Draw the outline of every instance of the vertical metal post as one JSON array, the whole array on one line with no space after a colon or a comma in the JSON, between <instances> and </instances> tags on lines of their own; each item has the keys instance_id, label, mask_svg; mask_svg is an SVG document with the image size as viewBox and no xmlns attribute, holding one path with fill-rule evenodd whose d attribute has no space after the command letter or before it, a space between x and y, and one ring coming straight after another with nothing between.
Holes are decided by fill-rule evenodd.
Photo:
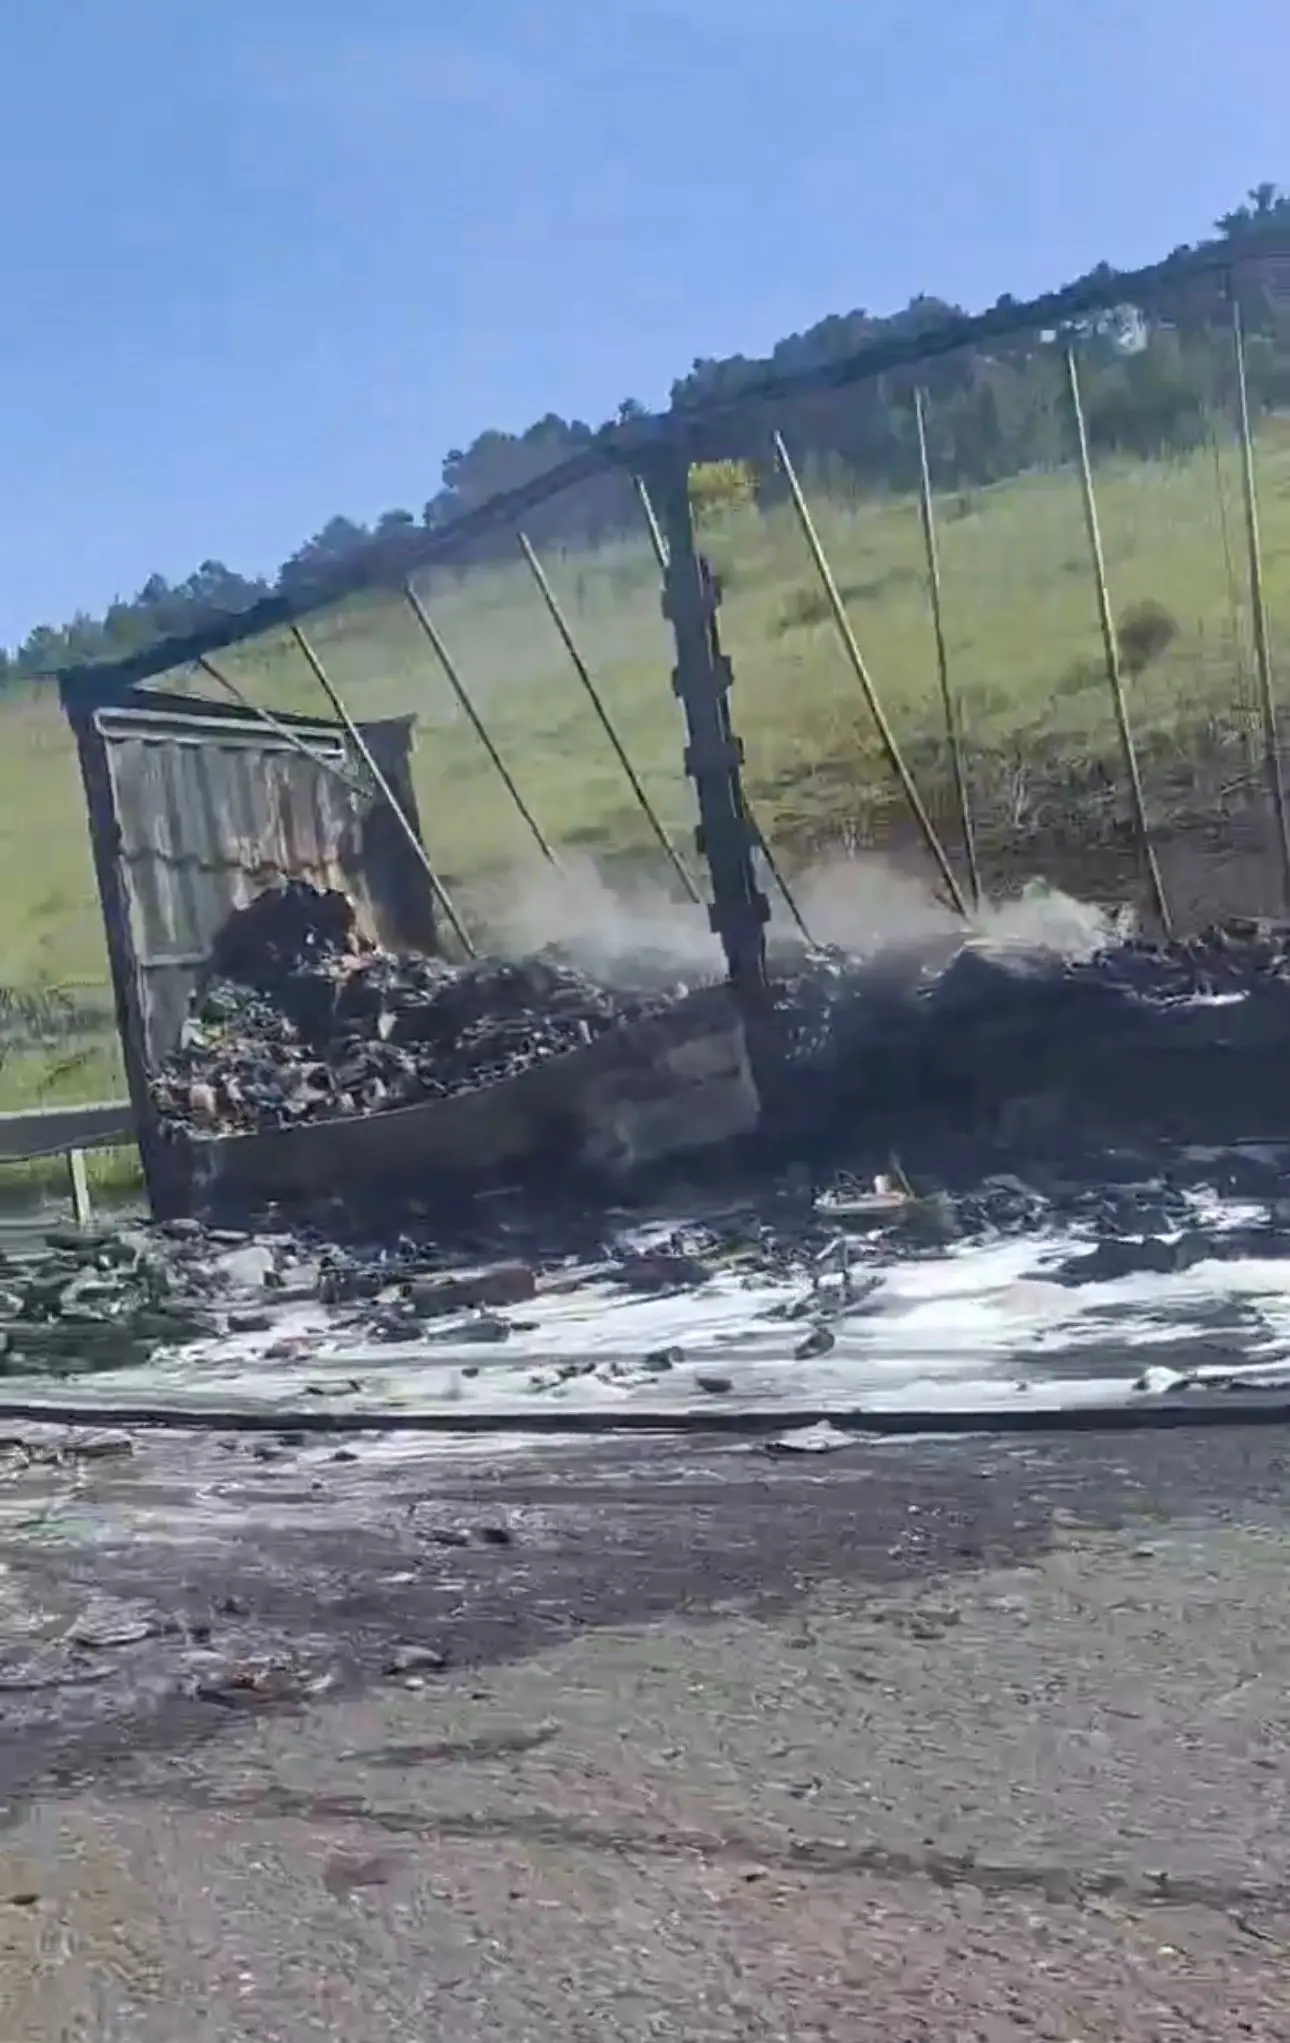
<instances>
[{"instance_id":1,"label":"vertical metal post","mask_svg":"<svg viewBox=\"0 0 1290 2043\"><path fill-rule=\"evenodd\" d=\"M757 848L804 943L811 949L815 943L794 895L745 793L744 810ZM662 577L667 580L668 552L645 481L638 475L633 475L633 482L646 523L649 541ZM714 606L711 615L714 660L721 658Z\"/></svg>"},{"instance_id":2,"label":"vertical metal post","mask_svg":"<svg viewBox=\"0 0 1290 2043\"><path fill-rule=\"evenodd\" d=\"M622 769L634 796L661 849L669 861L689 899L697 905L702 900L697 886L675 849L632 763L573 635L547 575L531 543L522 529L515 534L522 554L573 667Z\"/></svg>"},{"instance_id":3,"label":"vertical metal post","mask_svg":"<svg viewBox=\"0 0 1290 2043\"><path fill-rule=\"evenodd\" d=\"M120 834L106 740L93 709L86 709L62 692L62 703L74 736L90 822L90 843L105 927L117 1024L135 1130L150 1208L154 1219L178 1218L188 1210L188 1161L192 1150L166 1139L152 1092L147 1030L140 995L141 980L130 904L117 854Z\"/></svg>"},{"instance_id":4,"label":"vertical metal post","mask_svg":"<svg viewBox=\"0 0 1290 2043\"><path fill-rule=\"evenodd\" d=\"M662 573L666 572L667 550L646 482L640 474L634 474L632 480L643 514L651 547Z\"/></svg>"},{"instance_id":5,"label":"vertical metal post","mask_svg":"<svg viewBox=\"0 0 1290 2043\"><path fill-rule=\"evenodd\" d=\"M663 606L677 647L673 686L685 714L688 737L684 771L694 783L699 817L695 848L707 863L712 883L711 925L723 945L731 984L750 1021L766 1019L770 1010L765 933L770 908L757 883L753 854L755 841L745 805L742 783L743 748L732 730L728 695L734 677L728 658L721 652L715 622L718 595L710 571L697 550L689 494L689 459L682 446L667 446L654 456L650 480L666 555ZM749 1045L756 1069L765 1037Z\"/></svg>"},{"instance_id":6,"label":"vertical metal post","mask_svg":"<svg viewBox=\"0 0 1290 2043\"><path fill-rule=\"evenodd\" d=\"M480 715L432 618L411 582L407 580L403 587L404 597L417 623L435 655L452 690L516 809L542 855L554 866L558 867L559 861L553 848L526 802Z\"/></svg>"},{"instance_id":7,"label":"vertical metal post","mask_svg":"<svg viewBox=\"0 0 1290 2043\"><path fill-rule=\"evenodd\" d=\"M1103 641L1105 665L1133 809L1135 832L1158 919L1166 936L1172 936L1172 922L1146 811L1145 798L1127 708L1120 665L1118 642L1108 588L1077 365L1073 349L1066 349L1067 378L1075 427L1086 532L1092 558L1096 599Z\"/></svg>"},{"instance_id":8,"label":"vertical metal post","mask_svg":"<svg viewBox=\"0 0 1290 2043\"><path fill-rule=\"evenodd\" d=\"M774 449L789 488L793 507L810 552L844 650L876 726L883 749L955 910L966 918L968 910L964 894L898 744L853 631L843 599L782 436L777 431L773 436Z\"/></svg>"},{"instance_id":9,"label":"vertical metal post","mask_svg":"<svg viewBox=\"0 0 1290 2043\"><path fill-rule=\"evenodd\" d=\"M1290 835L1281 762L1265 598L1252 431L1250 420L1243 323L1239 299L1229 278L1236 379L1249 590L1264 747L1265 772L1279 835L1284 908L1290 913Z\"/></svg>"},{"instance_id":10,"label":"vertical metal post","mask_svg":"<svg viewBox=\"0 0 1290 2043\"><path fill-rule=\"evenodd\" d=\"M928 574L928 585L944 721L959 814L961 836L974 906L980 907L981 891L957 703L950 684L947 645L944 631L939 556L926 433L923 391L915 390L914 405L920 468L920 508Z\"/></svg>"},{"instance_id":11,"label":"vertical metal post","mask_svg":"<svg viewBox=\"0 0 1290 2043\"><path fill-rule=\"evenodd\" d=\"M68 1185L74 1224L83 1231L90 1226L92 1219L92 1205L85 1152L77 1147L67 1151Z\"/></svg>"}]
</instances>

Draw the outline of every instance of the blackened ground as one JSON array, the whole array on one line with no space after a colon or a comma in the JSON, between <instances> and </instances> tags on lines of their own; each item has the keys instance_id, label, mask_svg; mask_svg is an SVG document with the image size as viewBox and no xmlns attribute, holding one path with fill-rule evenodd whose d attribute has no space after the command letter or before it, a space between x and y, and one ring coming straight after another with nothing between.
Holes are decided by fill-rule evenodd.
<instances>
[{"instance_id":1,"label":"blackened ground","mask_svg":"<svg viewBox=\"0 0 1290 2043\"><path fill-rule=\"evenodd\" d=\"M135 1455L20 1468L5 1487L5 1673L75 1684L4 1692L0 1787L8 1813L0 1872L0 2033L166 2040L443 2034L459 2038L767 2037L1285 2037L1290 1875L1281 1757L1290 1728L1290 1438L1221 1432L1014 1448L982 1440L776 1460L757 1450L690 1442L485 1461L392 1460L359 1438L338 1462L285 1441L270 1452L184 1438L137 1443ZM235 1686L272 1662L277 1688Z\"/></svg>"}]
</instances>

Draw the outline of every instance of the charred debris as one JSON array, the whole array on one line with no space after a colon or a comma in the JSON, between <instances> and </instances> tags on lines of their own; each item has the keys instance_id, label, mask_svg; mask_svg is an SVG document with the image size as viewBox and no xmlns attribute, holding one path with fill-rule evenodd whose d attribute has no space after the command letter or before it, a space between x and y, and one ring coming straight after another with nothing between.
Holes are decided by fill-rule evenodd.
<instances>
[{"instance_id":1,"label":"charred debris","mask_svg":"<svg viewBox=\"0 0 1290 2043\"><path fill-rule=\"evenodd\" d=\"M792 952L771 989L785 1079L753 1149L740 1148L737 1163L771 1175L791 1164L881 1171L894 1148L929 1171L973 1176L1042 1155L1051 1163L1161 1142L1234 1141L1290 1120L1290 929L1278 923L1237 920L1170 944L1121 940L1076 961L1039 948L996 947L970 936L932 958L910 946L863 959L835 949ZM688 989L612 990L551 955L456 965L424 956L394 956L362 938L346 897L295 882L260 897L230 920L215 946L179 1046L154 1077L154 1099L165 1126L195 1136L277 1129L472 1093L678 1004Z\"/></svg>"},{"instance_id":2,"label":"charred debris","mask_svg":"<svg viewBox=\"0 0 1290 2043\"><path fill-rule=\"evenodd\" d=\"M319 1120L371 1114L482 1089L550 1057L586 1046L616 1026L660 1011L686 989L650 994L616 992L548 956L515 962L488 958L457 966L425 955L397 956L361 937L352 905L343 894L297 881L263 894L231 918L217 940L176 1051L155 1075L152 1092L164 1126L193 1134L253 1133Z\"/></svg>"},{"instance_id":3,"label":"charred debris","mask_svg":"<svg viewBox=\"0 0 1290 2043\"><path fill-rule=\"evenodd\" d=\"M148 1227L55 1230L36 1257L0 1259L0 1377L133 1367L161 1351L263 1329L293 1300L314 1300L376 1341L425 1340L435 1324L467 1315L474 1339L502 1341L535 1295L592 1280L641 1292L702 1287L718 1271L794 1277L810 1340L822 1340L817 1269L863 1223L857 1268L944 1251L949 1239L1029 1230L1061 1215L1090 1244L1068 1281L1139 1264L1148 1250L1175 1265L1219 1252L1185 1196L1190 1181L1257 1196L1270 1214L1255 1248L1283 1254L1290 1220L1275 1155L1242 1151L1242 1138L1290 1136L1290 931L1240 922L1177 945L1120 944L1080 961L966 945L935 961L891 954L865 963L838 953L807 953L775 987L789 1114L750 1146L644 1173L617 1201L595 1198L548 1160L532 1181L362 1210L333 1185L311 1213L264 1212L236 1228L190 1217ZM455 1096L580 1046L683 997L679 989L622 995L549 958L453 966L421 957L397 958L361 939L345 897L293 883L235 915L215 947L180 1046L155 1077L157 1106L181 1134L212 1138L385 1113L393 1106ZM633 1221L652 1216L651 1247L642 1248Z\"/></svg>"}]
</instances>

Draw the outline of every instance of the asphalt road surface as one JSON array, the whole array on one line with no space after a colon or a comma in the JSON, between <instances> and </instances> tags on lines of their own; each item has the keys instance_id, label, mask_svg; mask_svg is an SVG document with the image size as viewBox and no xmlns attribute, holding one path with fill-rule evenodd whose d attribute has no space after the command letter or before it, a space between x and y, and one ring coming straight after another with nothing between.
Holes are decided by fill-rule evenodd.
<instances>
[{"instance_id":1,"label":"asphalt road surface","mask_svg":"<svg viewBox=\"0 0 1290 2043\"><path fill-rule=\"evenodd\" d=\"M1019 1445L969 1440L773 1459L762 1448L690 1441L531 1453L166 1437L53 1457L53 1435L0 1453L0 2037L174 2043L675 2039L1080 2039L1285 2038L1290 2032L1290 1839L1285 1799L1290 1686L1290 1438L1274 1429Z\"/></svg>"}]
</instances>

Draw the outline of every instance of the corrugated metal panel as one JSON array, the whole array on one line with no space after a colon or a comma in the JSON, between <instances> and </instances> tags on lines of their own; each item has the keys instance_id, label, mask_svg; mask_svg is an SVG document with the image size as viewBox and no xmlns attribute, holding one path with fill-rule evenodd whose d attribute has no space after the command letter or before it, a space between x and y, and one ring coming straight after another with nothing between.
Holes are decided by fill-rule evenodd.
<instances>
[{"instance_id":1,"label":"corrugated metal panel","mask_svg":"<svg viewBox=\"0 0 1290 2043\"><path fill-rule=\"evenodd\" d=\"M94 720L105 742L117 829L116 853L124 884L136 968L139 972L145 1058L151 1067L175 1047L198 970L228 916L281 878L298 877L349 892L371 934L377 925L362 859L363 822L370 806L346 783L263 727L174 728L173 718L145 719L135 712L100 712ZM343 740L323 731L310 734L316 750L339 768L348 766Z\"/></svg>"},{"instance_id":2,"label":"corrugated metal panel","mask_svg":"<svg viewBox=\"0 0 1290 2043\"><path fill-rule=\"evenodd\" d=\"M367 933L390 943L433 943L433 921L425 878L334 723L290 721L297 744L253 715L230 714L209 704L151 706L137 695L129 706L101 707L72 719L79 750L126 1066L150 1190L160 1207L175 1203L162 1181L176 1168L154 1124L148 1076L175 1047L198 973L227 917L277 881L298 877L347 892ZM415 828L419 828L410 776L411 719L372 726L364 733Z\"/></svg>"}]
</instances>

